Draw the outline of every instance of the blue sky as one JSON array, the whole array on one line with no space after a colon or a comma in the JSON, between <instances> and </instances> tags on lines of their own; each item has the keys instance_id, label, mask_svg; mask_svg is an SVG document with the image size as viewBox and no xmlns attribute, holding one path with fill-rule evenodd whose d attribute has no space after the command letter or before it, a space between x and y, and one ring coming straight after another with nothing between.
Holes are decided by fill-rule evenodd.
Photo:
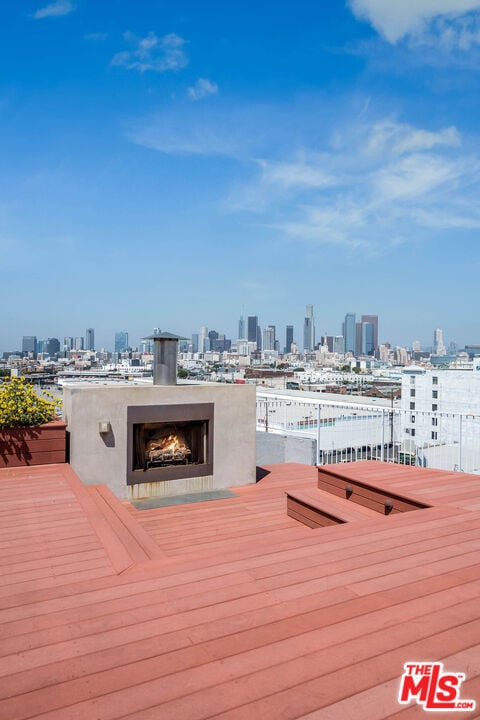
<instances>
[{"instance_id":1,"label":"blue sky","mask_svg":"<svg viewBox=\"0 0 480 720\"><path fill-rule=\"evenodd\" d=\"M314 303L317 333L338 334L346 311L380 315L380 341L431 344L434 327L442 327L446 341L480 342L478 303L480 208L480 0L328 0L205 2L59 0L51 2L6 0L0 4L0 49L3 67L0 90L0 268L0 352L20 347L22 334L41 338L83 335L86 327L95 327L97 347L112 347L115 330L127 330L133 343L156 327L189 335L204 325L235 338L240 311L258 315L261 325L276 324L283 345L285 324L295 324L295 339L301 344L305 304Z\"/></svg>"}]
</instances>

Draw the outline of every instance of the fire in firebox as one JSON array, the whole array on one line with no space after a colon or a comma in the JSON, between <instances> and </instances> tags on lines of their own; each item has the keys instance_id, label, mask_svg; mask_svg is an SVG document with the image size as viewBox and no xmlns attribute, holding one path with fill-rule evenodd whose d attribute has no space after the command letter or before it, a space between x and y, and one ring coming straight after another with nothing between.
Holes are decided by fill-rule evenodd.
<instances>
[{"instance_id":1,"label":"fire in firebox","mask_svg":"<svg viewBox=\"0 0 480 720\"><path fill-rule=\"evenodd\" d=\"M213 404L179 404L173 405L137 406L129 408L128 445L129 483L167 481L209 475L213 474Z\"/></svg>"},{"instance_id":2,"label":"fire in firebox","mask_svg":"<svg viewBox=\"0 0 480 720\"><path fill-rule=\"evenodd\" d=\"M187 444L184 436L180 433L167 433L163 432L147 441L145 447L145 459L146 467L160 466L174 464L188 464L191 457L191 451Z\"/></svg>"}]
</instances>

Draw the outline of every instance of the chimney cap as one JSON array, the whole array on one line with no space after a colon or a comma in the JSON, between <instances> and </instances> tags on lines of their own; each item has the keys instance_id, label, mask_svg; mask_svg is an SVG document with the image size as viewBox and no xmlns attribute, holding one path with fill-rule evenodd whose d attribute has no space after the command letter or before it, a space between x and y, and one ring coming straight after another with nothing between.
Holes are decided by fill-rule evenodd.
<instances>
[{"instance_id":1,"label":"chimney cap","mask_svg":"<svg viewBox=\"0 0 480 720\"><path fill-rule=\"evenodd\" d=\"M184 337L180 336L167 332L159 332L159 333L148 336L141 339L146 340L157 340L155 339L164 340L170 340L174 341L183 340L188 340L189 338Z\"/></svg>"}]
</instances>

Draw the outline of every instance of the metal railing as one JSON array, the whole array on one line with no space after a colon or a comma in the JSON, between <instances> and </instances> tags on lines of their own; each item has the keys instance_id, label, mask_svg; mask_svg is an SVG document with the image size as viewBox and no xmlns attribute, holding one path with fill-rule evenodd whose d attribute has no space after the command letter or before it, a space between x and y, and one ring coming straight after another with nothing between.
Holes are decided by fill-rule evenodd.
<instances>
[{"instance_id":1,"label":"metal railing","mask_svg":"<svg viewBox=\"0 0 480 720\"><path fill-rule=\"evenodd\" d=\"M388 462L480 474L480 416L448 413L413 411L387 406L328 400L257 390L257 430L300 438L311 438L315 444L317 464L335 463L371 459Z\"/></svg>"}]
</instances>

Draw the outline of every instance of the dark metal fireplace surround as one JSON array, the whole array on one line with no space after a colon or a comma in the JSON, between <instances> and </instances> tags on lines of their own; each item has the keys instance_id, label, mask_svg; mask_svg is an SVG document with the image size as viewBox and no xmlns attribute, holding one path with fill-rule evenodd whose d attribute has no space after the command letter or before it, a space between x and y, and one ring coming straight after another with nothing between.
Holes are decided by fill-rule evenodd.
<instances>
[{"instance_id":1,"label":"dark metal fireplace surround","mask_svg":"<svg viewBox=\"0 0 480 720\"><path fill-rule=\"evenodd\" d=\"M131 406L127 408L127 485L151 482L165 481L213 475L214 403L209 403L189 404Z\"/></svg>"}]
</instances>

